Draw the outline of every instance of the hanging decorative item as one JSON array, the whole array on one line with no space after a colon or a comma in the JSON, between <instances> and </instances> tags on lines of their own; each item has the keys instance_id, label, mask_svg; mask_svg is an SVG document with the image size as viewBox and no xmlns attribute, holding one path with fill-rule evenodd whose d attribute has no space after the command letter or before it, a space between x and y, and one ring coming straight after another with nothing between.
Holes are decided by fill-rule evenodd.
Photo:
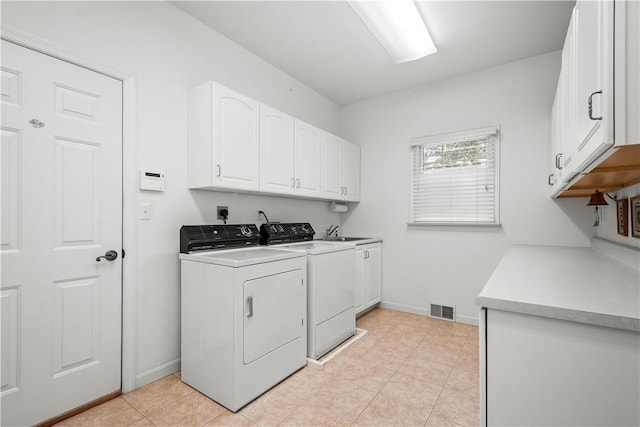
<instances>
[{"instance_id":1,"label":"hanging decorative item","mask_svg":"<svg viewBox=\"0 0 640 427\"><path fill-rule=\"evenodd\" d=\"M595 220L593 226L595 227L599 226L600 221L600 217L599 206L603 206L608 205L604 197L604 194L599 191L600 190L595 190L586 206L595 206L594 210L595 216Z\"/></svg>"},{"instance_id":2,"label":"hanging decorative item","mask_svg":"<svg viewBox=\"0 0 640 427\"><path fill-rule=\"evenodd\" d=\"M624 236L628 236L628 205L629 199L624 198L622 199L616 199L617 215L617 230L618 234Z\"/></svg>"},{"instance_id":3,"label":"hanging decorative item","mask_svg":"<svg viewBox=\"0 0 640 427\"><path fill-rule=\"evenodd\" d=\"M631 236L635 238L640 238L640 196L636 196L630 199L631 209L631 215L632 219L631 221L632 225Z\"/></svg>"}]
</instances>

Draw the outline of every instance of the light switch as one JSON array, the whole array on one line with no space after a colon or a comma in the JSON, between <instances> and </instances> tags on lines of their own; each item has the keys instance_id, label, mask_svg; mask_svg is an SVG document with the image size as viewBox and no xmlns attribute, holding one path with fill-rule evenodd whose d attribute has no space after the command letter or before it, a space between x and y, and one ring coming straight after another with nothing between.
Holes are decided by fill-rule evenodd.
<instances>
[{"instance_id":1,"label":"light switch","mask_svg":"<svg viewBox=\"0 0 640 427\"><path fill-rule=\"evenodd\" d=\"M142 220L150 220L151 218L151 203L145 202L140 202L139 205L139 219Z\"/></svg>"}]
</instances>

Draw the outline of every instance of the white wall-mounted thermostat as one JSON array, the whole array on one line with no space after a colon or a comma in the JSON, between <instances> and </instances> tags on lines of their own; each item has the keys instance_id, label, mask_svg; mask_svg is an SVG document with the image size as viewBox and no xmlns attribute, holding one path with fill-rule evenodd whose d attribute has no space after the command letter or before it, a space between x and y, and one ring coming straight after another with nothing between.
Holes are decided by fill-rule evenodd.
<instances>
[{"instance_id":1,"label":"white wall-mounted thermostat","mask_svg":"<svg viewBox=\"0 0 640 427\"><path fill-rule=\"evenodd\" d=\"M163 192L165 188L165 178L164 174L156 172L144 171L139 171L139 186L140 190L157 191Z\"/></svg>"}]
</instances>

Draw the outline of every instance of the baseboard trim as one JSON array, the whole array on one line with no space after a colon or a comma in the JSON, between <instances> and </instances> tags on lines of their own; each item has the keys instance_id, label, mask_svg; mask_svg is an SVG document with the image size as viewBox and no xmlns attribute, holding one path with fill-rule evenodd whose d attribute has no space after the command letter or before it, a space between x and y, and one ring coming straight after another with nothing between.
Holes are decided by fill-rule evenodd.
<instances>
[{"instance_id":1,"label":"baseboard trim","mask_svg":"<svg viewBox=\"0 0 640 427\"><path fill-rule=\"evenodd\" d=\"M182 359L178 358L150 370L141 373L136 375L136 389L165 377L181 370L181 360Z\"/></svg>"},{"instance_id":2,"label":"baseboard trim","mask_svg":"<svg viewBox=\"0 0 640 427\"><path fill-rule=\"evenodd\" d=\"M394 303L385 302L381 302L379 307L403 312L420 315L424 316L429 317L430 314L428 309L424 308ZM456 314L456 322L461 323L478 326L479 322L478 317L467 316Z\"/></svg>"},{"instance_id":3,"label":"baseboard trim","mask_svg":"<svg viewBox=\"0 0 640 427\"><path fill-rule=\"evenodd\" d=\"M102 404L109 401L122 395L122 391L118 390L104 396L93 401L87 403L41 423L36 425L36 427L50 427L61 422Z\"/></svg>"}]
</instances>

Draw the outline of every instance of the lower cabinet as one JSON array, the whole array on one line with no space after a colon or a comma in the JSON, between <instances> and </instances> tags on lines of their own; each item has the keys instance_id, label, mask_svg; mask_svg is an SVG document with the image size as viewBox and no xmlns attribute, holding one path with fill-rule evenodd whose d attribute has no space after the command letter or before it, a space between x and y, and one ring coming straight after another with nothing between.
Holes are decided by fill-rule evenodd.
<instances>
[{"instance_id":1,"label":"lower cabinet","mask_svg":"<svg viewBox=\"0 0 640 427\"><path fill-rule=\"evenodd\" d=\"M539 426L599 426L640 425L640 332L611 328L499 310L483 308L481 312L481 331L480 363L481 425L498 426L532 425Z\"/></svg>"},{"instance_id":2,"label":"lower cabinet","mask_svg":"<svg viewBox=\"0 0 640 427\"><path fill-rule=\"evenodd\" d=\"M381 243L370 243L372 244L358 245L356 248L356 270L355 293L355 307L356 315L379 303L381 299Z\"/></svg>"}]
</instances>

